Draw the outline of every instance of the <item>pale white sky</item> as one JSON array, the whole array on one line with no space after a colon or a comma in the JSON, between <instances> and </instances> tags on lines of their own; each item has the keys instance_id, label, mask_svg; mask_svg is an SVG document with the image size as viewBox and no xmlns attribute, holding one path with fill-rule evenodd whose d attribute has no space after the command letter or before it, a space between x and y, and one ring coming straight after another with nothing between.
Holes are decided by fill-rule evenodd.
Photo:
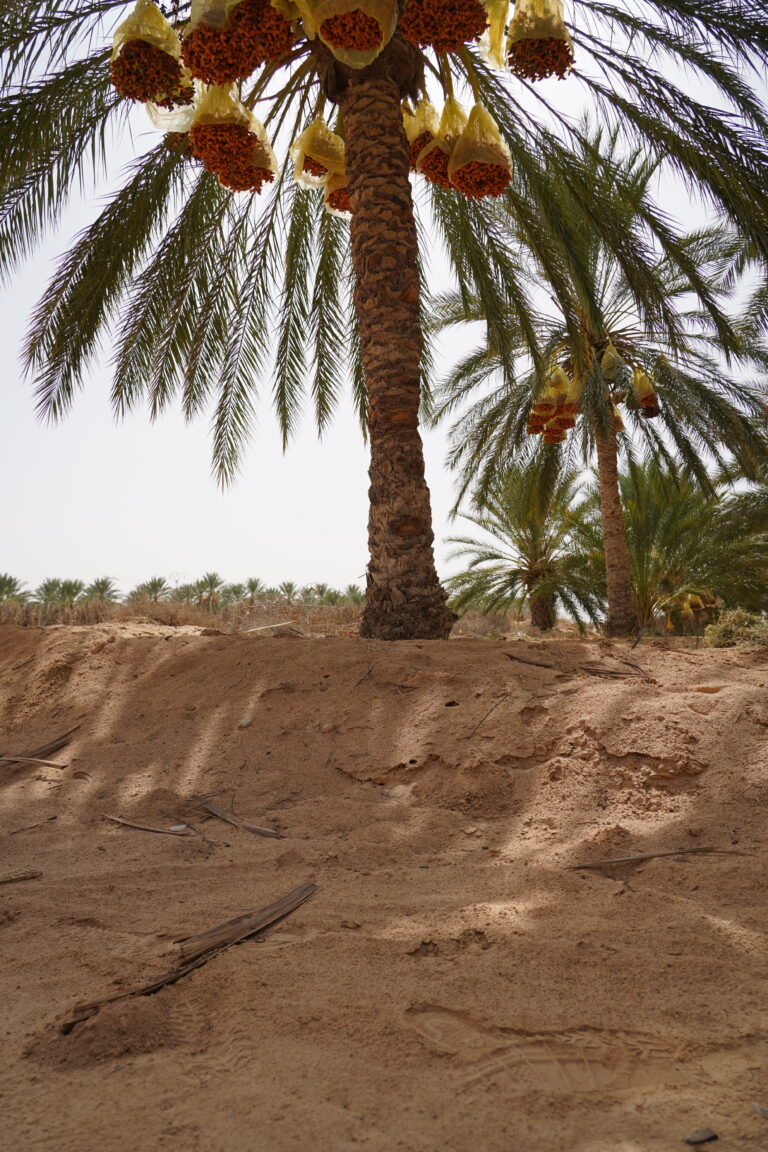
<instances>
[{"instance_id":1,"label":"pale white sky","mask_svg":"<svg viewBox=\"0 0 768 1152\"><path fill-rule=\"evenodd\" d=\"M337 586L363 581L367 552L367 453L350 404L342 407L324 441L318 442L310 413L284 455L265 389L257 434L245 455L242 470L234 485L222 492L211 475L208 425L204 419L186 427L177 411L152 422L144 411L115 424L109 405L109 350L62 424L47 427L36 419L31 385L22 380L16 357L30 310L71 237L94 216L98 198L90 196L74 205L59 233L51 238L0 298L0 335L6 350L3 406L5 497L0 518L0 571L8 571L33 588L48 575L89 580L101 575L114 576L123 592L156 573L178 584L214 569L231 582L255 575L272 585L288 579L300 584L322 581ZM438 570L445 575L453 481L443 465L448 446L445 430L424 432L427 475L432 494ZM682 188L667 185L664 207L690 226L697 212ZM118 174L123 164L148 147L143 111L137 110L140 138L124 141L111 171ZM440 369L466 349L466 338L455 334L446 341ZM445 276L439 256L432 266L437 281ZM432 281L433 291L448 286Z\"/></svg>"},{"instance_id":2,"label":"pale white sky","mask_svg":"<svg viewBox=\"0 0 768 1152\"><path fill-rule=\"evenodd\" d=\"M108 350L67 417L55 427L40 422L35 414L31 383L23 381L16 357L30 312L67 241L91 217L92 200L70 212L65 229L49 241L0 299L0 332L6 351L3 407L5 435L4 470L9 483L3 503L0 566L34 588L47 575L88 579L104 574L112 575L124 591L155 573L176 583L194 579L212 569L232 581L255 575L272 585L288 579L300 584L321 581L338 586L362 581L367 557L367 452L350 403L342 406L325 438L319 442L310 413L284 455L266 387L255 438L246 452L239 478L223 492L211 474L208 424L205 418L186 426L177 410L152 422L143 410L116 424L110 408ZM438 564L448 550L439 543L447 535L453 483L442 465L447 451L446 434L441 431L424 433L428 478L432 492ZM457 355L459 337L448 341Z\"/></svg>"}]
</instances>

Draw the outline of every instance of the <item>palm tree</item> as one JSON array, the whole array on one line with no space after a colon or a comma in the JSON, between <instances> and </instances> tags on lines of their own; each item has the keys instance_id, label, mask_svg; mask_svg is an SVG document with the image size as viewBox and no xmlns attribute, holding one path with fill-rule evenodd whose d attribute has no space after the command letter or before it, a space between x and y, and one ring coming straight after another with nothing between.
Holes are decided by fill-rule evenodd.
<instances>
[{"instance_id":1,"label":"palm tree","mask_svg":"<svg viewBox=\"0 0 768 1152\"><path fill-rule=\"evenodd\" d=\"M633 590L640 626L649 628L662 614L671 628L676 623L705 623L715 604L757 612L768 609L768 532L765 527L748 530L741 521L740 497L725 484L715 482L711 493L653 461L641 466L633 462L621 478L622 501L625 508Z\"/></svg>"},{"instance_id":2,"label":"palm tree","mask_svg":"<svg viewBox=\"0 0 768 1152\"><path fill-rule=\"evenodd\" d=\"M171 589L165 577L155 576L140 584L129 593L127 600L132 601L137 601L148 600L155 603L170 597L171 593Z\"/></svg>"},{"instance_id":3,"label":"palm tree","mask_svg":"<svg viewBox=\"0 0 768 1152\"><path fill-rule=\"evenodd\" d=\"M248 604L252 607L257 599L263 599L266 593L266 589L262 581L258 578L248 578L245 583L245 589L247 593L248 600Z\"/></svg>"},{"instance_id":4,"label":"palm tree","mask_svg":"<svg viewBox=\"0 0 768 1152\"><path fill-rule=\"evenodd\" d=\"M344 602L354 605L360 605L364 603L365 598L364 594L357 584L351 583L344 588L343 595Z\"/></svg>"},{"instance_id":5,"label":"palm tree","mask_svg":"<svg viewBox=\"0 0 768 1152\"><path fill-rule=\"evenodd\" d=\"M94 580L86 587L82 595L83 601L100 601L108 603L115 603L119 598L119 594L114 580L110 577L102 577Z\"/></svg>"},{"instance_id":6,"label":"palm tree","mask_svg":"<svg viewBox=\"0 0 768 1152\"><path fill-rule=\"evenodd\" d=\"M60 603L61 597L61 589L62 581L58 578L47 578L40 583L34 593L34 598L44 606Z\"/></svg>"},{"instance_id":7,"label":"palm tree","mask_svg":"<svg viewBox=\"0 0 768 1152\"><path fill-rule=\"evenodd\" d=\"M207 611L212 613L217 610L225 584L223 579L217 572L207 572L196 584L199 602Z\"/></svg>"},{"instance_id":8,"label":"palm tree","mask_svg":"<svg viewBox=\"0 0 768 1152\"><path fill-rule=\"evenodd\" d=\"M715 229L690 236L660 258L651 249L644 260L627 267L586 221L578 245L560 249L560 263L571 278L572 296L566 309L553 293L551 309L530 315L541 355L529 355L528 334L517 331L517 354L508 362L494 346L491 334L456 365L443 386L437 419L472 400L454 424L452 464L464 470L460 493L479 481L482 492L511 458L524 458L531 441L526 437L545 430L536 408L548 410L562 426L548 439L566 441L566 429L578 424L574 435L585 464L596 458L608 596L607 635L626 635L637 630L627 540L619 490L619 457L641 442L646 452L670 466L679 459L705 489L711 487L706 454L723 464L735 459L746 474L755 476L768 457L768 439L760 425L763 408L763 383L729 373L722 366L723 347L740 367L756 363L763 372L768 363L764 348L722 313L719 288L728 282L737 242ZM624 165L620 193L606 207L630 230L643 221L648 207L647 189L655 167L638 154ZM598 133L584 143L581 158L583 178L598 182L606 178L595 158L601 150L608 165L616 166L617 136ZM484 319L481 301L454 293L445 294L436 310L438 326ZM529 273L529 293L538 296L547 271L540 261ZM684 297L697 292L703 307L692 311ZM498 373L502 383L489 389L489 380Z\"/></svg>"},{"instance_id":9,"label":"palm tree","mask_svg":"<svg viewBox=\"0 0 768 1152\"><path fill-rule=\"evenodd\" d=\"M556 626L558 607L572 617L581 629L585 618L597 625L603 613L604 595L599 562L592 549L583 547L579 539L586 508L576 500L580 485L579 469L561 469L558 460L543 452L532 465L513 464L497 477L476 503L476 511L466 517L485 537L452 537L449 541L457 546L450 559L470 561L464 570L447 581L452 593L452 605L461 611L472 607L482 612L513 612L519 615L528 606L533 626L544 631Z\"/></svg>"},{"instance_id":10,"label":"palm tree","mask_svg":"<svg viewBox=\"0 0 768 1152\"><path fill-rule=\"evenodd\" d=\"M290 603L295 599L299 591L298 587L294 582L288 581L284 581L277 588L277 594L285 599Z\"/></svg>"},{"instance_id":11,"label":"palm tree","mask_svg":"<svg viewBox=\"0 0 768 1152\"><path fill-rule=\"evenodd\" d=\"M195 585L191 583L184 583L175 587L171 592L169 598L176 603L187 605L193 604L196 596Z\"/></svg>"},{"instance_id":12,"label":"palm tree","mask_svg":"<svg viewBox=\"0 0 768 1152\"><path fill-rule=\"evenodd\" d=\"M223 606L228 606L237 604L243 601L245 597L245 585L242 583L230 583L224 585L221 591L221 602Z\"/></svg>"},{"instance_id":13,"label":"palm tree","mask_svg":"<svg viewBox=\"0 0 768 1152\"><path fill-rule=\"evenodd\" d=\"M491 6L496 53L510 54L519 76L499 73L474 46L485 16L476 0L461 7L480 14L480 26L445 41L446 26L424 31L433 3L383 0L376 7L389 15L376 38L381 53L342 63L335 32L314 27L315 0L273 0L273 6L292 20L293 48L239 84L244 105L265 110L267 126L280 140L295 137L326 101L338 106L343 125L351 215L349 227L325 214L320 197L280 176L262 210L256 197L234 198L208 173L197 174L186 147L156 146L134 163L124 184L66 254L35 312L25 356L37 378L40 409L52 419L65 414L105 333L115 335L114 407L122 413L146 397L155 416L180 392L187 417L200 413L215 390L214 457L220 476L230 479L253 422L253 394L260 377L270 378L285 438L294 428L307 382L320 428L325 427L341 392L350 351L356 402L370 440L369 566L362 634L390 638L446 636L453 622L433 564L431 515L418 422L424 360L418 235L413 206L401 103L421 98L427 73L434 91L467 93L490 110L511 153L513 177L505 196L530 249L538 252L553 231L566 240L575 219L558 201L569 184L569 144L580 131L528 77L536 76L514 31L529 6L518 0L507 44L505 5ZM768 60L768 33L761 5L751 0L650 0L641 7L574 0L568 30L558 24L559 71L567 67L571 36L578 61L568 81L575 102L585 95L604 119L615 119L744 231L759 252L768 253L767 164L760 138L768 127L764 106L743 78ZM87 175L92 156L99 172L107 166L113 130L123 127L127 110L108 85L109 28L128 8L115 0L27 0L0 29L4 94L0 106L2 272L13 271L47 226L59 221L71 187ZM439 239L446 245L463 291L477 295L502 350L509 313L525 308L488 202L430 185L431 210ZM578 189L578 215L604 228L601 199L593 189ZM708 90L706 105L684 87L679 67ZM631 257L633 238L614 233L605 239ZM174 21L184 23L189 6L183 0L173 5ZM349 0L354 24L368 0ZM654 226L662 244L672 244L662 219ZM555 185L540 156L560 166ZM276 336L275 360L266 353L274 320ZM561 19L560 0L548 0L555 19Z\"/></svg>"},{"instance_id":14,"label":"palm tree","mask_svg":"<svg viewBox=\"0 0 768 1152\"><path fill-rule=\"evenodd\" d=\"M18 578L14 577L8 573L0 573L0 604L5 603L11 603L19 605L24 604L29 599L30 593L25 589L23 584Z\"/></svg>"}]
</instances>

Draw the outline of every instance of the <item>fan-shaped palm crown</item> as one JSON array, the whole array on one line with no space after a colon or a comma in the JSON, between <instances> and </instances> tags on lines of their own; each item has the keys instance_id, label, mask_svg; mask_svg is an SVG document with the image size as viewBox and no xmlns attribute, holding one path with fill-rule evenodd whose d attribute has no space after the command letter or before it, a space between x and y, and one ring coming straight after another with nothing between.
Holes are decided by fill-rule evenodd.
<instances>
[{"instance_id":1,"label":"fan-shaped palm crown","mask_svg":"<svg viewBox=\"0 0 768 1152\"><path fill-rule=\"evenodd\" d=\"M574 618L581 627L585 618L596 624L603 617L604 591L601 571L593 550L580 546L580 528L588 534L588 525L582 525L586 506L576 498L580 484L578 468L560 468L558 459L539 454L539 459L522 466L513 464L498 475L476 502L474 511L465 517L482 533L479 537L451 537L449 542L456 546L451 558L467 562L467 567L448 581L454 606L461 610L472 608L485 612L516 612L529 608L533 626L545 630L555 626L558 608Z\"/></svg>"},{"instance_id":2,"label":"fan-shaped palm crown","mask_svg":"<svg viewBox=\"0 0 768 1152\"><path fill-rule=\"evenodd\" d=\"M452 464L463 469L462 493L468 484L482 492L513 457L523 460L538 434L549 444L578 448L585 463L597 454L608 585L608 631L620 635L636 626L618 482L617 450L642 446L647 456L684 467L706 489L712 488L705 461L708 454L721 463L734 459L746 474L755 475L768 458L764 413L764 382L759 373L751 380L747 372L767 368L765 349L746 324L728 318L721 303L739 260L740 243L732 233L715 227L682 238L661 257L650 246L642 259L626 263L586 221L576 245L561 251L561 264L571 278L571 297L547 298L547 273L542 261L530 261L518 239L517 259L528 279L531 320L541 354L530 357L527 335L517 328L517 354L508 359L497 352L490 335L457 363L444 383L435 416L461 411L452 428ZM608 197L608 210L631 231L649 213L648 186L654 167L639 155L621 164L620 192ZM478 299L451 292L438 301L433 313L438 327L484 318ZM597 183L606 176L595 166L594 157L602 152L606 167L617 164L617 136L596 133L578 159L585 177ZM738 375L723 368L724 353L739 367Z\"/></svg>"},{"instance_id":3,"label":"fan-shaped palm crown","mask_svg":"<svg viewBox=\"0 0 768 1152\"><path fill-rule=\"evenodd\" d=\"M542 77L568 74L569 103L582 98L679 172L745 233L760 252L768 252L764 107L743 76L768 57L768 35L761 0L651 0L639 7L573 0L567 26L558 0L454 0L202 0L174 3L164 23L147 0L134 12L117 0L27 0L0 29L4 93L0 107L0 266L7 274L28 253L43 228L59 221L70 192L91 168L108 169L114 136L124 125L130 98L174 108L173 132L130 166L126 182L64 258L34 315L27 351L43 410L54 417L64 413L107 332L114 341L114 402L118 413L146 398L154 415L178 393L189 418L214 403L214 460L223 477L231 476L251 422L258 378L269 378L285 434L294 426L306 390L322 428L337 401L350 351L357 404L367 423L371 448L370 562L363 632L386 637L446 635L451 621L432 561L431 517L417 426L422 353L418 238L412 210L409 162L427 179L435 229L451 255L462 289L477 294L501 352L511 311L529 331L518 279L500 241L502 225L488 203L502 192L530 248L543 253L553 232L566 241L573 226L541 157L561 165L561 187L570 186L568 146L579 127L563 116L554 87L532 87ZM630 259L634 238L611 233L597 191L575 185L579 211ZM344 123L318 124L325 100L338 105ZM440 119L423 101L427 87L446 99ZM279 176L275 153L294 140L298 146ZM191 75L236 87L193 90ZM566 289L556 261L546 269L556 292ZM468 121L452 95L475 101ZM715 100L690 94L703 83ZM109 33L122 23L112 55ZM661 246L673 241L655 226Z\"/></svg>"}]
</instances>

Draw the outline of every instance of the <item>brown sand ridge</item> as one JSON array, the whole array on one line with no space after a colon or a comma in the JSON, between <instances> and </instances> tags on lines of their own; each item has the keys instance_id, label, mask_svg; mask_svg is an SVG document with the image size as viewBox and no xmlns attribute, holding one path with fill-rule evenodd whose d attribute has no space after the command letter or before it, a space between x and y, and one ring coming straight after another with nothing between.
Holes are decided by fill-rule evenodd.
<instances>
[{"instance_id":1,"label":"brown sand ridge","mask_svg":"<svg viewBox=\"0 0 768 1152\"><path fill-rule=\"evenodd\" d=\"M25 869L43 876L0 886L5 1058L1 1075L4 1147L55 1152L281 1152L292 1149L434 1152L650 1152L678 1148L692 1130L711 1126L724 1152L768 1147L768 1121L751 1104L768 1106L766 974L766 770L768 766L768 661L765 655L533 638L404 643L199 634L200 630L124 625L0 630L0 752L33 750L78 724L72 743L49 758L65 766L0 765L1 878ZM76 1004L158 976L177 963L177 940L269 903L308 879L319 890L291 915L152 996L117 1002L62 1036L60 1026ZM203 815L189 797L219 792L216 803L285 836L262 838ZM729 854L671 856L595 870L569 870L577 862L696 847L727 849ZM187 818L220 845L193 836L156 835L107 822L104 813L166 828Z\"/></svg>"}]
</instances>

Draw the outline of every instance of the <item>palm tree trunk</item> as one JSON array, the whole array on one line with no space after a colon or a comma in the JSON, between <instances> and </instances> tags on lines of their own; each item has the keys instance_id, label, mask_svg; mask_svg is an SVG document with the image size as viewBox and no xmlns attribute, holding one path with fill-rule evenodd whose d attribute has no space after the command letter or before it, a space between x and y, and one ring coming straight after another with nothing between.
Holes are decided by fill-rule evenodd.
<instances>
[{"instance_id":1,"label":"palm tree trunk","mask_svg":"<svg viewBox=\"0 0 768 1152\"><path fill-rule=\"evenodd\" d=\"M604 543L608 607L605 628L606 635L613 637L631 635L637 631L637 617L632 592L626 531L620 495L618 475L618 456L615 427L608 435L600 426L595 426L595 431L600 499L600 510Z\"/></svg>"},{"instance_id":2,"label":"palm tree trunk","mask_svg":"<svg viewBox=\"0 0 768 1152\"><path fill-rule=\"evenodd\" d=\"M536 597L530 596L529 601L532 626L540 630L545 631L552 629L555 625L556 621L554 596L540 596Z\"/></svg>"},{"instance_id":3,"label":"palm tree trunk","mask_svg":"<svg viewBox=\"0 0 768 1152\"><path fill-rule=\"evenodd\" d=\"M341 101L346 144L346 162L352 208L351 243L356 284L355 295L362 358L368 394L368 430L370 445L369 563L361 635L387 640L447 638L455 618L446 605L446 594L439 583L434 562L430 498L425 479L422 443L418 425L422 347L417 238L411 194L407 148L402 119L400 87L387 49L370 68L350 72Z\"/></svg>"}]
</instances>

